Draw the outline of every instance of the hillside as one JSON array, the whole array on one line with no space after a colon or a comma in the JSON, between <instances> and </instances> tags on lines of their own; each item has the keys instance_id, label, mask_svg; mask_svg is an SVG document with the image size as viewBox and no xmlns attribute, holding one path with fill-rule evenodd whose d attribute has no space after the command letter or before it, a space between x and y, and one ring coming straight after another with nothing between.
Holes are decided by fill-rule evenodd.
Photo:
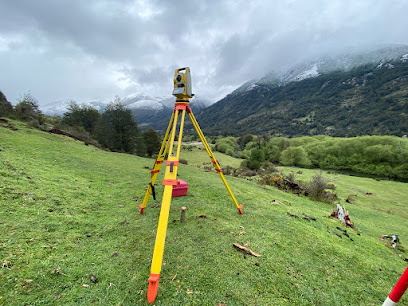
<instances>
[{"instance_id":1,"label":"hillside","mask_svg":"<svg viewBox=\"0 0 408 306\"><path fill-rule=\"evenodd\" d=\"M179 176L190 184L187 197L173 198L165 249L164 259L156 305L214 305L223 302L229 305L358 305L377 305L384 301L406 266L408 242L407 184L326 173L334 184L342 205L346 204L356 229L346 229L353 241L343 235L337 236L344 228L340 221L327 217L335 206L313 201L244 179L227 177L230 186L244 210L244 216L238 214L217 173L203 171L196 159L203 151L195 147L192 151L182 150L183 159L194 159L194 166L180 165ZM139 216L139 208L154 160L125 154L106 152L67 137L38 131L16 121L0 124L0 215L0 261L0 302L9 305L34 304L110 304L145 305L162 188L158 185L158 201L150 200L144 214ZM401 246L394 250L378 237L384 234L400 234ZM263 257L244 255L233 248L232 243L244 244ZM186 224L178 223L181 206L188 206ZM223 166L236 163L230 158L217 153ZM301 179L309 180L315 171L302 169ZM344 200L350 194L356 195L354 204L347 204ZM399 301L401 305L408 304L408 294ZM95 284L88 277L91 273L99 279ZM303 213L317 219L313 221L303 219ZM281 168L285 172L301 170L294 168ZM301 216L297 218L290 217L287 213ZM207 218L198 218L203 213Z\"/></svg>"},{"instance_id":2,"label":"hillside","mask_svg":"<svg viewBox=\"0 0 408 306\"><path fill-rule=\"evenodd\" d=\"M332 136L383 135L395 135L400 136L408 134L408 62L400 60L393 62L370 64L352 69L348 71L334 71L283 84L264 80L247 84L201 112L197 118L206 134L217 134L221 133L236 135L244 133L261 134L267 133L272 135L293 136L318 135L323 134Z\"/></svg>"}]
</instances>

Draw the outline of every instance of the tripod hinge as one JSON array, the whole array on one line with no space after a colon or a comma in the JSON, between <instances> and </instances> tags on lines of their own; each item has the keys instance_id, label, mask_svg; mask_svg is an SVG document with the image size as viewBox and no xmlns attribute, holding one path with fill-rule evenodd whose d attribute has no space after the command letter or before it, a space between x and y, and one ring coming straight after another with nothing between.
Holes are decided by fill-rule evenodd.
<instances>
[{"instance_id":1,"label":"tripod hinge","mask_svg":"<svg viewBox=\"0 0 408 306\"><path fill-rule=\"evenodd\" d=\"M177 102L175 103L175 107L174 111L181 110L185 110L189 113L191 113L191 109L189 105L189 102Z\"/></svg>"}]
</instances>

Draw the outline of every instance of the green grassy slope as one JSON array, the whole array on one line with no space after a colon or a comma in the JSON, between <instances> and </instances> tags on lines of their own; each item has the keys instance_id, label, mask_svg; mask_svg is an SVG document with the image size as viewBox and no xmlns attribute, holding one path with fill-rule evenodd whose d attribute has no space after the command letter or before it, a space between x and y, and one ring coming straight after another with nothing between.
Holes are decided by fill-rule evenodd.
<instances>
[{"instance_id":1,"label":"green grassy slope","mask_svg":"<svg viewBox=\"0 0 408 306\"><path fill-rule=\"evenodd\" d=\"M243 179L226 177L239 202L244 205L244 215L239 215L217 173L205 172L194 166L180 165L179 176L189 183L188 197L173 198L170 214L164 259L156 305L215 305L222 302L232 305L274 305L279 304L314 305L378 305L385 299L407 264L402 259L408 257L407 250L393 250L378 238L383 234L399 234L403 245L408 245L407 212L408 184L336 175L332 179L342 200L350 194L357 194L355 203L346 206L358 230L347 230L354 242L344 236L340 238L333 233L341 223L327 217L335 206L315 202ZM124 154L105 152L66 137L32 130L17 122L11 122L19 129L15 131L0 126L0 262L0 304L109 304L145 305L160 201L151 199L143 215L139 215L139 207L148 181L153 160ZM263 257L256 258L239 252L231 246L235 242L245 245ZM178 223L181 206L188 206L186 224ZM301 219L303 213L316 218L316 222ZM88 277L91 272L100 280L96 283L91 282ZM302 170L305 179L313 174L313 170ZM186 159L195 152L183 151L182 157ZM287 212L299 215L299 219L288 217ZM399 303L408 304L407 293ZM204 213L208 218L196 218ZM157 187L160 196L163 187ZM221 160L221 154L215 154Z\"/></svg>"}]
</instances>

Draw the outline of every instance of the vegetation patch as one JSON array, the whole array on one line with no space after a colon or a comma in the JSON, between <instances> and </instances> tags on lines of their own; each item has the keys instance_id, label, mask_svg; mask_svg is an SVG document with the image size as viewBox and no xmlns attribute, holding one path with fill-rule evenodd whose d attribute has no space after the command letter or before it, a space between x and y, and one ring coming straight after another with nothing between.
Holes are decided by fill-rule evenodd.
<instances>
[{"instance_id":1,"label":"vegetation patch","mask_svg":"<svg viewBox=\"0 0 408 306\"><path fill-rule=\"evenodd\" d=\"M295 174L291 171L285 178L283 174L278 175L270 174L262 175L259 179L259 183L263 185L268 185L273 186L279 189L284 191L293 193L297 195L303 195L309 197L314 200L323 202L332 203L338 199L338 198L335 192L326 189L335 189L334 185L330 183L328 178L324 177L322 173L320 172L313 176L310 182L301 182L296 179Z\"/></svg>"},{"instance_id":2,"label":"vegetation patch","mask_svg":"<svg viewBox=\"0 0 408 306\"><path fill-rule=\"evenodd\" d=\"M239 156L246 159L241 167L257 171L261 169L265 169L265 162L277 165L291 166L309 168L330 169L344 172L349 171L359 174L371 175L382 178L388 178L408 181L408 139L392 136L365 136L350 138L335 138L326 136L322 136L291 138L260 136L256 137L254 136L252 141L247 142L244 149L236 148L243 151L236 152L233 156ZM228 142L233 142L232 137L228 137Z\"/></svg>"}]
</instances>

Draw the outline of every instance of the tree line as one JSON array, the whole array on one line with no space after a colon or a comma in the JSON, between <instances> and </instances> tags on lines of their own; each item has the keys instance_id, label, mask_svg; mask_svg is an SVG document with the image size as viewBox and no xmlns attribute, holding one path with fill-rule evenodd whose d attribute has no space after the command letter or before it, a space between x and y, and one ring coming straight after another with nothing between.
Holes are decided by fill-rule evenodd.
<instances>
[{"instance_id":1,"label":"tree line","mask_svg":"<svg viewBox=\"0 0 408 306\"><path fill-rule=\"evenodd\" d=\"M326 136L301 137L295 138L260 136L256 137L248 134L239 137L229 137L219 138L214 141L216 150L227 154L245 159L245 166L254 170L258 170L267 162L279 165L351 171L376 176L408 180L408 139L394 136L364 136L348 138L338 138Z\"/></svg>"},{"instance_id":2,"label":"tree line","mask_svg":"<svg viewBox=\"0 0 408 306\"><path fill-rule=\"evenodd\" d=\"M141 156L153 156L159 152L161 144L160 136L157 131L152 128L142 131L133 117L131 111L122 104L118 96L110 103L106 106L105 110L101 113L93 107L85 105L80 105L74 101L71 101L69 106L62 118L51 118L42 114L40 110L38 101L34 98L30 92L25 93L14 107L7 100L4 94L0 90L0 116L7 116L29 122L32 126L46 130L50 124L59 129L66 130L70 133L82 139L96 141L99 145L112 151L129 153Z\"/></svg>"}]
</instances>

